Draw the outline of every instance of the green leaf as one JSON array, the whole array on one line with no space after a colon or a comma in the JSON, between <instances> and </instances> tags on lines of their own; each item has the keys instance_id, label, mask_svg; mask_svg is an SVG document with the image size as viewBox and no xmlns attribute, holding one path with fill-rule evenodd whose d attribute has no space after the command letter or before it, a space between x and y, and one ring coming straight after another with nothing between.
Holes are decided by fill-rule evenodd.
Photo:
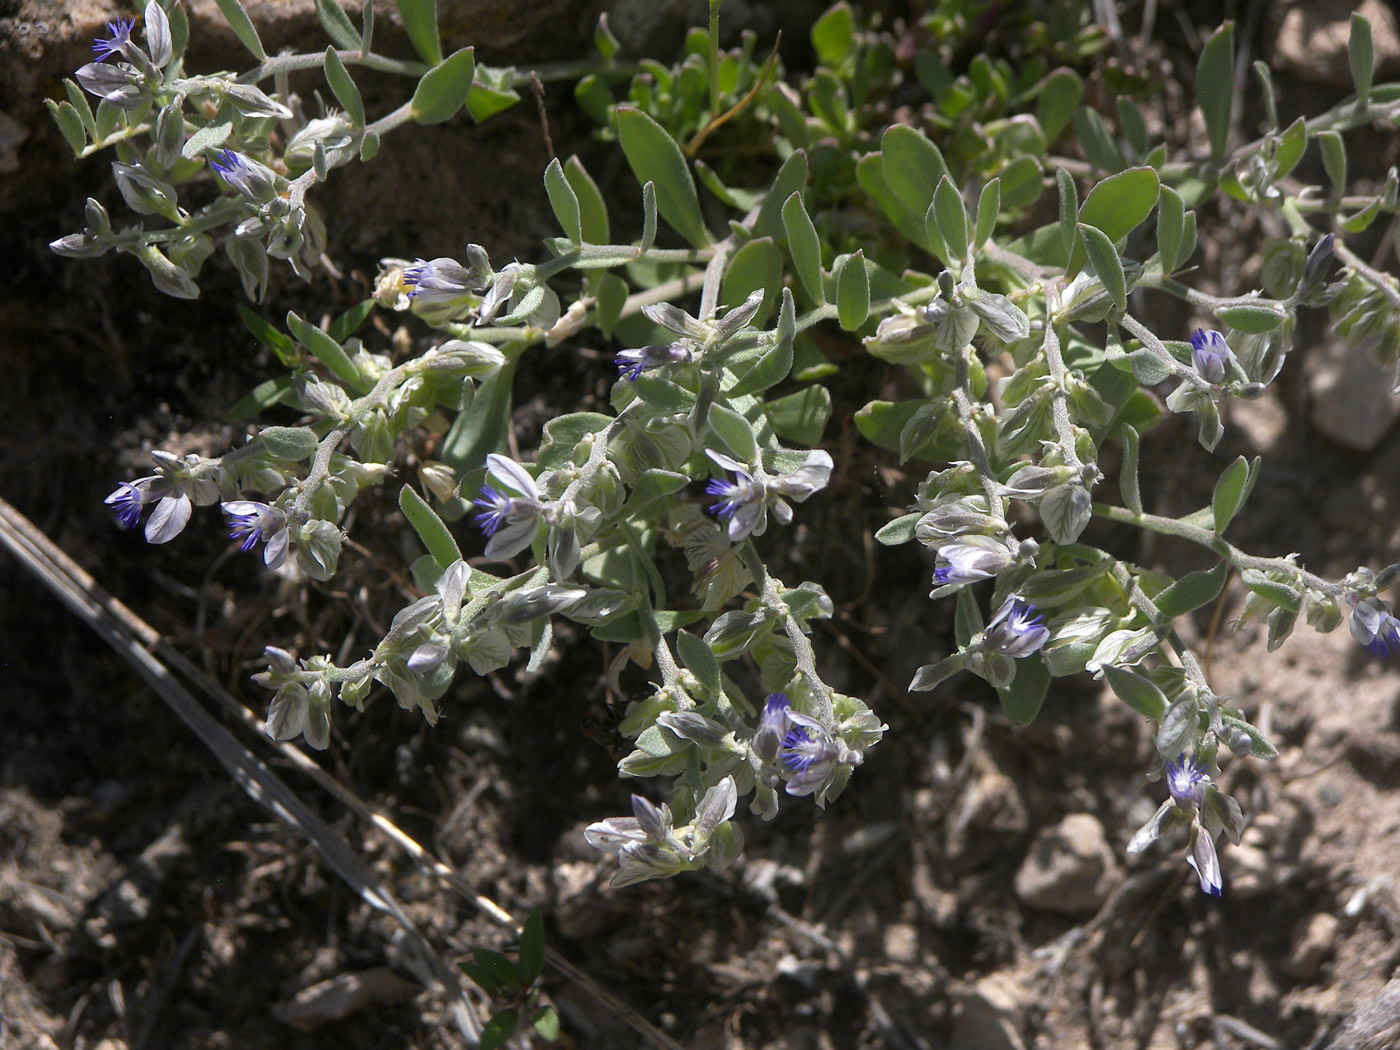
<instances>
[{"instance_id":1,"label":"green leaf","mask_svg":"<svg viewBox=\"0 0 1400 1050\"><path fill-rule=\"evenodd\" d=\"M1286 309L1273 301L1261 299L1255 302L1239 303L1215 309L1216 316L1237 330L1252 334L1259 334L1273 330L1285 321L1288 315Z\"/></svg>"},{"instance_id":2,"label":"green leaf","mask_svg":"<svg viewBox=\"0 0 1400 1050\"><path fill-rule=\"evenodd\" d=\"M1221 714L1222 722L1227 726L1241 730L1248 735L1251 741L1251 748L1250 753L1252 757L1268 760L1276 759L1279 754L1278 750L1266 736L1258 729L1240 717L1230 714L1222 710Z\"/></svg>"},{"instance_id":3,"label":"green leaf","mask_svg":"<svg viewBox=\"0 0 1400 1050\"><path fill-rule=\"evenodd\" d=\"M961 260L967 257L969 241L968 219L964 204L950 177L945 176L939 183L935 191L933 206L938 229L944 243L955 258Z\"/></svg>"},{"instance_id":4,"label":"green leaf","mask_svg":"<svg viewBox=\"0 0 1400 1050\"><path fill-rule=\"evenodd\" d=\"M1215 600L1223 589L1232 568L1227 561L1222 561L1212 568L1189 573L1156 595L1153 600L1161 612L1170 619L1180 616L1206 605Z\"/></svg>"},{"instance_id":5,"label":"green leaf","mask_svg":"<svg viewBox=\"0 0 1400 1050\"><path fill-rule=\"evenodd\" d=\"M753 231L756 238L768 237L775 238L783 235L782 216L783 205L792 194L803 189L806 185L808 170L806 154L802 149L793 151L782 164L769 191L765 197L753 224Z\"/></svg>"},{"instance_id":6,"label":"green leaf","mask_svg":"<svg viewBox=\"0 0 1400 1050\"><path fill-rule=\"evenodd\" d=\"M437 26L436 0L394 0L404 28L415 49L424 61L434 66L441 64L443 59Z\"/></svg>"},{"instance_id":7,"label":"green leaf","mask_svg":"<svg viewBox=\"0 0 1400 1050\"><path fill-rule=\"evenodd\" d=\"M756 462L758 453L752 425L744 416L722 404L715 403L710 406L708 417L709 427L719 438L737 460L750 464Z\"/></svg>"},{"instance_id":8,"label":"green leaf","mask_svg":"<svg viewBox=\"0 0 1400 1050\"><path fill-rule=\"evenodd\" d=\"M440 569L444 570L462 557L460 550L447 526L427 502L406 484L400 491L399 507Z\"/></svg>"},{"instance_id":9,"label":"green leaf","mask_svg":"<svg viewBox=\"0 0 1400 1050\"><path fill-rule=\"evenodd\" d=\"M901 516L891 521L879 529L875 535L875 539L883 545L894 546L905 544L915 539L917 522L923 517L922 512L915 511Z\"/></svg>"},{"instance_id":10,"label":"green leaf","mask_svg":"<svg viewBox=\"0 0 1400 1050\"><path fill-rule=\"evenodd\" d=\"M1374 220L1378 214L1382 203L1380 198L1373 198L1369 204L1351 216L1339 220L1339 224L1344 231L1351 233L1359 233L1364 231Z\"/></svg>"},{"instance_id":11,"label":"green leaf","mask_svg":"<svg viewBox=\"0 0 1400 1050\"><path fill-rule=\"evenodd\" d=\"M955 605L955 617L954 621L955 639L960 650L968 645L975 634L983 631L985 625L974 595L970 588L964 588L958 592Z\"/></svg>"},{"instance_id":12,"label":"green leaf","mask_svg":"<svg viewBox=\"0 0 1400 1050\"><path fill-rule=\"evenodd\" d=\"M439 459L453 469L458 478L484 468L488 453L505 451L509 429L513 379L516 355L508 352L506 365L481 383L477 389L469 411L459 413L444 438ZM469 511L470 503L458 499L444 511L450 521Z\"/></svg>"},{"instance_id":13,"label":"green leaf","mask_svg":"<svg viewBox=\"0 0 1400 1050\"><path fill-rule=\"evenodd\" d=\"M242 304L238 304L238 312L248 331L261 343L276 354L282 365L292 365L295 358L295 344L293 340L275 328L267 321Z\"/></svg>"},{"instance_id":14,"label":"green leaf","mask_svg":"<svg viewBox=\"0 0 1400 1050\"><path fill-rule=\"evenodd\" d=\"M324 72L330 88L356 127L363 127L365 122L365 114L362 100L359 91L334 48L327 47L324 63Z\"/></svg>"},{"instance_id":15,"label":"green leaf","mask_svg":"<svg viewBox=\"0 0 1400 1050\"><path fill-rule=\"evenodd\" d=\"M1126 281L1120 257L1110 238L1102 231L1091 225L1080 223L1078 228L1083 240L1087 254L1096 274L1107 290L1120 314L1126 311Z\"/></svg>"},{"instance_id":16,"label":"green leaf","mask_svg":"<svg viewBox=\"0 0 1400 1050\"><path fill-rule=\"evenodd\" d=\"M999 178L994 178L984 186L979 197L976 217L974 247L979 248L987 241L994 231L1001 205L1001 183Z\"/></svg>"},{"instance_id":17,"label":"green leaf","mask_svg":"<svg viewBox=\"0 0 1400 1050\"><path fill-rule=\"evenodd\" d=\"M1005 208L1027 208L1037 200L1043 190L1043 172L1039 161L1036 157L1021 155L1001 169L999 176L1001 183L1001 203Z\"/></svg>"},{"instance_id":18,"label":"green leaf","mask_svg":"<svg viewBox=\"0 0 1400 1050\"><path fill-rule=\"evenodd\" d=\"M86 97L86 93L71 79L64 79L63 85L69 101L80 119L89 137L94 139L98 138L96 121Z\"/></svg>"},{"instance_id":19,"label":"green leaf","mask_svg":"<svg viewBox=\"0 0 1400 1050\"><path fill-rule=\"evenodd\" d=\"M1318 133L1316 137L1322 153L1325 170L1332 185L1339 196L1346 192L1347 165L1346 147L1339 132L1329 130Z\"/></svg>"},{"instance_id":20,"label":"green leaf","mask_svg":"<svg viewBox=\"0 0 1400 1050\"><path fill-rule=\"evenodd\" d=\"M303 320L294 312L288 312L286 319L287 328L305 348L351 389L359 393L367 392L369 386L338 342L325 332Z\"/></svg>"},{"instance_id":21,"label":"green leaf","mask_svg":"<svg viewBox=\"0 0 1400 1050\"><path fill-rule=\"evenodd\" d=\"M1074 113L1073 122L1082 150L1089 161L1097 167L1111 173L1120 171L1127 167L1127 162L1107 126L1098 112L1086 106L1082 106Z\"/></svg>"},{"instance_id":22,"label":"green leaf","mask_svg":"<svg viewBox=\"0 0 1400 1050\"><path fill-rule=\"evenodd\" d=\"M585 243L602 245L607 244L610 238L610 224L605 202L596 184L576 155L571 155L563 166L564 174L578 201L582 238Z\"/></svg>"},{"instance_id":23,"label":"green leaf","mask_svg":"<svg viewBox=\"0 0 1400 1050\"><path fill-rule=\"evenodd\" d=\"M1197 100L1203 115L1213 159L1218 162L1224 157L1229 133L1231 110L1235 94L1234 71L1233 23L1227 20L1206 42L1199 56L1196 73L1196 86Z\"/></svg>"},{"instance_id":24,"label":"green leaf","mask_svg":"<svg viewBox=\"0 0 1400 1050\"><path fill-rule=\"evenodd\" d=\"M1198 701L1194 691L1183 694L1172 703L1163 715L1155 741L1156 750L1166 759L1173 760L1182 754L1193 735L1196 728L1198 708Z\"/></svg>"},{"instance_id":25,"label":"green leaf","mask_svg":"<svg viewBox=\"0 0 1400 1050\"><path fill-rule=\"evenodd\" d=\"M642 185L643 230L640 242L640 246L643 251L649 250L653 245L657 230L657 205L655 185L650 180Z\"/></svg>"},{"instance_id":26,"label":"green leaf","mask_svg":"<svg viewBox=\"0 0 1400 1050\"><path fill-rule=\"evenodd\" d=\"M579 199L570 184L558 159L554 157L545 171L544 184L550 204L556 218L564 232L575 245L581 245L583 241L581 213Z\"/></svg>"},{"instance_id":27,"label":"green leaf","mask_svg":"<svg viewBox=\"0 0 1400 1050\"><path fill-rule=\"evenodd\" d=\"M1257 570L1243 569L1240 574L1242 580L1250 590L1280 608L1296 613L1300 610L1301 595L1296 588L1269 578Z\"/></svg>"},{"instance_id":28,"label":"green leaf","mask_svg":"<svg viewBox=\"0 0 1400 1050\"><path fill-rule=\"evenodd\" d=\"M604 79L596 74L589 74L581 79L574 88L574 97L583 112L600 125L610 123L614 98Z\"/></svg>"},{"instance_id":29,"label":"green leaf","mask_svg":"<svg viewBox=\"0 0 1400 1050\"><path fill-rule=\"evenodd\" d=\"M713 697L717 697L721 690L720 670L718 662L709 646L699 637L686 631L679 631L676 636L678 653L682 662L700 681L705 690Z\"/></svg>"},{"instance_id":30,"label":"green leaf","mask_svg":"<svg viewBox=\"0 0 1400 1050\"><path fill-rule=\"evenodd\" d=\"M1163 692L1154 682L1131 670L1106 663L1103 667L1104 677L1116 695L1134 711L1155 721L1160 721L1168 707L1168 700Z\"/></svg>"},{"instance_id":31,"label":"green leaf","mask_svg":"<svg viewBox=\"0 0 1400 1050\"><path fill-rule=\"evenodd\" d=\"M1137 430L1130 425L1125 424L1123 428L1123 440L1122 463L1120 467L1120 492L1124 505L1135 514L1142 514L1142 504L1139 487L1138 470L1139 448L1139 436Z\"/></svg>"},{"instance_id":32,"label":"green leaf","mask_svg":"<svg viewBox=\"0 0 1400 1050\"><path fill-rule=\"evenodd\" d=\"M1056 168L1057 187L1059 196L1059 221L1062 240L1066 256L1071 256L1078 241L1076 225L1079 208L1077 190L1072 176L1063 168Z\"/></svg>"},{"instance_id":33,"label":"green leaf","mask_svg":"<svg viewBox=\"0 0 1400 1050\"><path fill-rule=\"evenodd\" d=\"M475 69L473 48L464 48L456 52L424 74L417 86L410 104L410 113L417 123L428 125L445 122L455 115L461 108L471 90Z\"/></svg>"},{"instance_id":34,"label":"green leaf","mask_svg":"<svg viewBox=\"0 0 1400 1050\"><path fill-rule=\"evenodd\" d=\"M764 301L754 318L755 327L765 327L773 309L777 304L782 283L783 259L781 251L769 237L763 237L749 241L735 252L722 279L720 301L722 306L731 308L744 302L753 291L764 291Z\"/></svg>"},{"instance_id":35,"label":"green leaf","mask_svg":"<svg viewBox=\"0 0 1400 1050\"><path fill-rule=\"evenodd\" d=\"M691 411L696 402L696 395L686 388L652 373L643 373L630 383L631 387L645 403L666 413L678 414Z\"/></svg>"},{"instance_id":36,"label":"green leaf","mask_svg":"<svg viewBox=\"0 0 1400 1050\"><path fill-rule=\"evenodd\" d=\"M1083 85L1080 76L1072 70L1062 67L1050 73L1042 83L1037 104L1036 116L1045 137L1047 145L1054 143L1069 124L1083 96Z\"/></svg>"},{"instance_id":37,"label":"green leaf","mask_svg":"<svg viewBox=\"0 0 1400 1050\"><path fill-rule=\"evenodd\" d=\"M611 339L629 293L627 282L616 274L606 273L600 278L596 296L597 321L601 332L606 339Z\"/></svg>"},{"instance_id":38,"label":"green leaf","mask_svg":"<svg viewBox=\"0 0 1400 1050\"><path fill-rule=\"evenodd\" d=\"M260 62L266 61L267 56L256 30L239 0L214 0L235 36L252 55Z\"/></svg>"},{"instance_id":39,"label":"green leaf","mask_svg":"<svg viewBox=\"0 0 1400 1050\"><path fill-rule=\"evenodd\" d=\"M376 305L374 299L366 299L352 306L331 320L327 330L329 335L337 341L342 342L354 334L365 321Z\"/></svg>"},{"instance_id":40,"label":"green leaf","mask_svg":"<svg viewBox=\"0 0 1400 1050\"><path fill-rule=\"evenodd\" d=\"M513 88L496 86L483 82L484 67L478 67L475 72L473 83L465 101L465 109L474 122L481 123L490 117L507 109L514 105L520 100L520 95ZM491 74L501 74L501 70L490 70Z\"/></svg>"},{"instance_id":41,"label":"green leaf","mask_svg":"<svg viewBox=\"0 0 1400 1050\"><path fill-rule=\"evenodd\" d=\"M1158 207L1158 218L1157 239L1162 271L1165 276L1174 273L1182 261L1179 254L1185 229L1185 209L1183 200L1175 190L1166 186L1161 186Z\"/></svg>"},{"instance_id":42,"label":"green leaf","mask_svg":"<svg viewBox=\"0 0 1400 1050\"><path fill-rule=\"evenodd\" d=\"M539 908L531 910L523 925L519 947L517 967L522 983L527 987L533 985L542 973L545 956L545 943L543 921Z\"/></svg>"},{"instance_id":43,"label":"green leaf","mask_svg":"<svg viewBox=\"0 0 1400 1050\"><path fill-rule=\"evenodd\" d=\"M766 353L725 392L728 397L733 398L762 391L786 378L793 366L793 344L796 332L795 304L790 288L784 287L774 347Z\"/></svg>"},{"instance_id":44,"label":"green leaf","mask_svg":"<svg viewBox=\"0 0 1400 1050\"><path fill-rule=\"evenodd\" d=\"M187 139L181 149L181 154L185 159L192 160L200 156L207 150L219 148L227 139L233 130L233 121L226 121L216 124L209 124L201 128Z\"/></svg>"},{"instance_id":45,"label":"green leaf","mask_svg":"<svg viewBox=\"0 0 1400 1050\"><path fill-rule=\"evenodd\" d=\"M310 457L317 449L319 441L314 431L307 427L270 426L262 429L258 437L270 453L280 458L294 462L299 462Z\"/></svg>"},{"instance_id":46,"label":"green leaf","mask_svg":"<svg viewBox=\"0 0 1400 1050\"><path fill-rule=\"evenodd\" d=\"M948 175L948 169L941 152L921 131L903 124L893 124L882 135L880 156L884 181L897 199L908 208L922 216L933 201L935 191L941 180Z\"/></svg>"},{"instance_id":47,"label":"green leaf","mask_svg":"<svg viewBox=\"0 0 1400 1050\"><path fill-rule=\"evenodd\" d=\"M482 1028L479 1043L480 1050L497 1050L514 1034L519 1022L517 1008L508 1008L493 1015Z\"/></svg>"},{"instance_id":48,"label":"green leaf","mask_svg":"<svg viewBox=\"0 0 1400 1050\"><path fill-rule=\"evenodd\" d=\"M50 99L44 99L45 103L63 136L75 155L80 154L87 144L87 133L78 110L68 101L57 103Z\"/></svg>"},{"instance_id":49,"label":"green leaf","mask_svg":"<svg viewBox=\"0 0 1400 1050\"><path fill-rule=\"evenodd\" d=\"M1251 491L1258 473L1260 460L1257 456L1251 465L1242 455L1227 467L1218 480L1213 494L1211 506L1215 532L1219 535L1224 533L1229 524L1243 506Z\"/></svg>"},{"instance_id":50,"label":"green leaf","mask_svg":"<svg viewBox=\"0 0 1400 1050\"><path fill-rule=\"evenodd\" d=\"M695 185L682 151L668 132L647 114L632 106L618 106L615 116L618 138L630 167L640 183L654 182L657 206L662 217L694 247L704 247L712 241L702 219Z\"/></svg>"},{"instance_id":51,"label":"green leaf","mask_svg":"<svg viewBox=\"0 0 1400 1050\"><path fill-rule=\"evenodd\" d=\"M851 8L843 1L820 16L812 26L810 35L813 46L820 63L832 68L837 67L850 49L852 43L854 24Z\"/></svg>"},{"instance_id":52,"label":"green leaf","mask_svg":"<svg viewBox=\"0 0 1400 1050\"><path fill-rule=\"evenodd\" d=\"M231 407L223 417L223 423L238 423L254 418L273 405L280 402L294 390L294 384L292 378L286 375L265 381Z\"/></svg>"},{"instance_id":53,"label":"green leaf","mask_svg":"<svg viewBox=\"0 0 1400 1050\"><path fill-rule=\"evenodd\" d=\"M767 402L763 408L774 431L779 437L798 444L814 446L819 443L832 411L831 397L825 386L813 384L795 393Z\"/></svg>"},{"instance_id":54,"label":"green leaf","mask_svg":"<svg viewBox=\"0 0 1400 1050\"><path fill-rule=\"evenodd\" d=\"M685 487L691 481L688 475L658 468L652 468L643 471L636 485L632 487L626 503L627 512L634 515L639 513L656 501L672 495Z\"/></svg>"},{"instance_id":55,"label":"green leaf","mask_svg":"<svg viewBox=\"0 0 1400 1050\"><path fill-rule=\"evenodd\" d=\"M1274 175L1275 180L1281 179L1291 172L1304 155L1307 143L1306 120L1300 116L1281 135L1275 153L1276 169Z\"/></svg>"},{"instance_id":56,"label":"green leaf","mask_svg":"<svg viewBox=\"0 0 1400 1050\"><path fill-rule=\"evenodd\" d=\"M531 1022L532 1026L541 1037L553 1043L559 1039L560 1031L560 1021L557 1013L553 1006L544 1006L537 1010Z\"/></svg>"},{"instance_id":57,"label":"green leaf","mask_svg":"<svg viewBox=\"0 0 1400 1050\"><path fill-rule=\"evenodd\" d=\"M354 27L349 18L335 0L315 0L316 13L323 28L336 46L348 50L357 50L361 39L360 34Z\"/></svg>"},{"instance_id":58,"label":"green leaf","mask_svg":"<svg viewBox=\"0 0 1400 1050\"><path fill-rule=\"evenodd\" d=\"M796 271L807 294L818 306L825 303L823 284L821 277L821 244L816 229L803 204L800 193L793 193L783 205L782 216L790 254Z\"/></svg>"},{"instance_id":59,"label":"green leaf","mask_svg":"<svg viewBox=\"0 0 1400 1050\"><path fill-rule=\"evenodd\" d=\"M1365 16L1358 12L1353 12L1351 16L1348 50L1349 65L1357 96L1358 106L1366 106L1369 98L1374 70L1374 50L1371 24Z\"/></svg>"},{"instance_id":60,"label":"green leaf","mask_svg":"<svg viewBox=\"0 0 1400 1050\"><path fill-rule=\"evenodd\" d=\"M998 690L1003 710L1013 724L1021 726L1029 725L1034 720L1042 706L1047 693L1051 676L1038 657L1033 656L1015 661L1016 672L1011 684Z\"/></svg>"},{"instance_id":61,"label":"green leaf","mask_svg":"<svg viewBox=\"0 0 1400 1050\"><path fill-rule=\"evenodd\" d=\"M853 332L863 324L869 315L870 299L869 280L865 265L863 250L859 250L842 262L836 274L838 320L844 330Z\"/></svg>"},{"instance_id":62,"label":"green leaf","mask_svg":"<svg viewBox=\"0 0 1400 1050\"><path fill-rule=\"evenodd\" d=\"M1118 96L1117 105L1120 122L1124 136L1137 156L1141 157L1148 152L1148 137L1146 125L1141 111L1133 101L1125 96Z\"/></svg>"},{"instance_id":63,"label":"green leaf","mask_svg":"<svg viewBox=\"0 0 1400 1050\"><path fill-rule=\"evenodd\" d=\"M1090 191L1078 213L1079 222L1095 227L1105 233L1114 244L1120 242L1147 217L1158 202L1160 183L1156 171L1150 167L1143 166L1126 169L1101 181Z\"/></svg>"}]
</instances>

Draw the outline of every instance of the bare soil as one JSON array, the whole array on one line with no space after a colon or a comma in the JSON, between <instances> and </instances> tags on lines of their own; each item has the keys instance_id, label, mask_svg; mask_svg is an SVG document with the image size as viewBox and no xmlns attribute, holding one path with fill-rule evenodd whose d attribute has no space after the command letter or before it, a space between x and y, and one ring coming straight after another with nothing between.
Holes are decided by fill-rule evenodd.
<instances>
[{"instance_id":1,"label":"bare soil","mask_svg":"<svg viewBox=\"0 0 1400 1050\"><path fill-rule=\"evenodd\" d=\"M839 466L831 489L803 507L789 545L771 550L780 576L822 581L839 611L816 631L828 682L869 699L891 731L827 812L790 804L772 825L748 822L745 858L730 871L610 891L610 865L582 842L586 823L625 811L632 784L617 779L606 726L621 702L602 686L610 653L567 630L544 671L460 679L434 728L377 694L362 714L341 709L322 766L449 864L471 889L519 916L541 907L551 947L686 1048L1064 1048L1323 1047L1353 1009L1380 992L1400 960L1400 665L1374 661L1341 630L1322 637L1302 626L1279 653L1266 655L1259 625L1236 626L1243 588L1231 583L1215 630L1207 613L1184 629L1208 656L1211 679L1271 731L1282 752L1276 763L1233 762L1225 777L1251 817L1242 847L1222 846L1225 897L1202 896L1177 844L1127 861L1122 848L1163 794L1140 775L1152 750L1149 729L1093 681L1057 682L1035 726L1015 730L976 681L957 681L930 696L904 693L914 668L947 648L952 611L925 598L926 562L911 549L882 549L871 537L919 481L868 448L838 413L826 438ZM461 1047L443 987L427 983L396 926L346 888L303 840L248 798L167 708L105 647L10 560L0 570L0 1048L210 1049ZM405 556L391 493L362 500L343 581L284 592L227 550L217 518L206 512L168 549L115 529L101 500L117 481L143 471L149 448L218 452L242 432L209 422L277 367L239 325L236 281L212 263L199 303L161 298L129 257L70 264L47 253L46 242L79 225L83 197L115 198L101 163L87 163L48 192L46 205L0 218L0 422L0 491L100 581L257 712L268 698L248 681L265 643L351 655L371 645L396 604ZM380 255L448 255L470 239L527 259L551 225L539 176L547 154L530 101L480 129L455 123L401 136L371 166L338 172L322 198L343 277L287 288L262 313L335 311L359 299ZM1274 395L1238 409L1214 456L1198 448L1191 419L1171 419L1144 439L1144 488L1167 514L1203 506L1220 469L1237 455L1265 455L1264 472L1232 538L1258 554L1300 553L1310 569L1331 575L1400 560L1400 432L1365 454L1327 443L1311 429L1300 359ZM447 960L510 941L504 930L232 722L228 724L351 843ZM1098 910L1067 914L1027 907L1013 884L1038 835L1073 813L1099 821L1114 858ZM517 383L517 442L528 449L546 418L604 401L612 366L586 345L527 356ZM644 1041L586 989L551 969L544 980L571 1047L636 1047ZM549 101L551 132L610 186L628 180L557 88ZM344 1018L298 1029L297 993L351 973L376 991ZM1096 524L1085 538L1173 572L1202 567L1199 553ZM852 346L836 401L847 413L894 378ZM1237 245L1207 251L1210 274L1251 272ZM1163 302L1153 323L1184 330L1190 320ZM47 125L32 130L44 150L58 139Z\"/></svg>"}]
</instances>

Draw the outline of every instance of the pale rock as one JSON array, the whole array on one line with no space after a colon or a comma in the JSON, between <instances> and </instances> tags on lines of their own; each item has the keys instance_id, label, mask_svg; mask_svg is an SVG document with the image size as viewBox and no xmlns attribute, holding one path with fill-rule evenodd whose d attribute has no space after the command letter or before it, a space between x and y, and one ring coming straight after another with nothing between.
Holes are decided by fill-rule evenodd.
<instances>
[{"instance_id":1,"label":"pale rock","mask_svg":"<svg viewBox=\"0 0 1400 1050\"><path fill-rule=\"evenodd\" d=\"M1339 340L1324 343L1304 359L1311 405L1310 420L1316 430L1335 442L1360 451L1373 451L1382 441L1400 416L1400 397L1392 393L1390 370L1383 371L1368 359L1364 351Z\"/></svg>"},{"instance_id":2,"label":"pale rock","mask_svg":"<svg viewBox=\"0 0 1400 1050\"><path fill-rule=\"evenodd\" d=\"M1024 904L1034 908L1070 914L1097 910L1106 898L1115 874L1115 856L1107 841L1102 825L1092 814L1069 814L1056 826L1043 830L1035 839L1015 878L1015 891Z\"/></svg>"},{"instance_id":3,"label":"pale rock","mask_svg":"<svg viewBox=\"0 0 1400 1050\"><path fill-rule=\"evenodd\" d=\"M1283 966L1284 972L1289 976L1302 980L1309 980L1317 976L1324 962L1333 954L1340 931L1340 922L1335 916L1325 912L1319 912L1303 920L1295 930L1292 949Z\"/></svg>"},{"instance_id":4,"label":"pale rock","mask_svg":"<svg viewBox=\"0 0 1400 1050\"><path fill-rule=\"evenodd\" d=\"M327 1024L344 1018L355 1012L375 1005L397 1003L414 995L414 986L386 968L380 967L358 972L347 973L302 989L292 999L273 1008L273 1015L285 1023L302 1031L313 1031Z\"/></svg>"},{"instance_id":5,"label":"pale rock","mask_svg":"<svg viewBox=\"0 0 1400 1050\"><path fill-rule=\"evenodd\" d=\"M1019 1030L1024 1010L1022 992L1007 976L994 974L979 981L959 1006L947 1050L1024 1050L1025 1044Z\"/></svg>"}]
</instances>

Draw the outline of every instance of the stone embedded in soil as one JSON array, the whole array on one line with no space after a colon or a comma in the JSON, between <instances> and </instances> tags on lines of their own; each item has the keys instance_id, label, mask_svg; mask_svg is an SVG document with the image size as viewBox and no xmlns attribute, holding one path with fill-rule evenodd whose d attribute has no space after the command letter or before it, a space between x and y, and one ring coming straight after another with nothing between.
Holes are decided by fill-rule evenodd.
<instances>
[{"instance_id":1,"label":"stone embedded in soil","mask_svg":"<svg viewBox=\"0 0 1400 1050\"><path fill-rule=\"evenodd\" d=\"M1311 406L1310 422L1317 431L1339 444L1362 451L1372 451L1380 444L1400 416L1400 397L1391 392L1391 377L1368 359L1364 352L1341 341L1329 341L1308 356L1305 365Z\"/></svg>"},{"instance_id":2,"label":"stone embedded in soil","mask_svg":"<svg viewBox=\"0 0 1400 1050\"><path fill-rule=\"evenodd\" d=\"M1317 976L1323 964L1334 952L1340 931L1340 921L1330 913L1319 912L1303 920L1295 931L1292 950L1284 963L1283 970L1288 976L1303 980L1309 980Z\"/></svg>"},{"instance_id":3,"label":"stone embedded in soil","mask_svg":"<svg viewBox=\"0 0 1400 1050\"><path fill-rule=\"evenodd\" d=\"M955 1019L948 1050L1024 1050L1025 1045L1019 1030L1024 1005L1020 988L1005 975L994 974L978 982L960 1006Z\"/></svg>"},{"instance_id":4,"label":"stone embedded in soil","mask_svg":"<svg viewBox=\"0 0 1400 1050\"><path fill-rule=\"evenodd\" d=\"M1034 908L1070 914L1097 910L1106 898L1115 873L1115 857L1099 821L1092 814L1069 814L1056 826L1043 830L1036 838L1015 877L1015 891L1024 904Z\"/></svg>"},{"instance_id":5,"label":"stone embedded in soil","mask_svg":"<svg viewBox=\"0 0 1400 1050\"><path fill-rule=\"evenodd\" d=\"M359 972L346 973L303 989L289 1001L274 1007L273 1012L278 1019L302 1031L312 1031L332 1022L343 1019L353 1013L376 1005L396 1003L411 998L416 988L385 967L379 967Z\"/></svg>"}]
</instances>

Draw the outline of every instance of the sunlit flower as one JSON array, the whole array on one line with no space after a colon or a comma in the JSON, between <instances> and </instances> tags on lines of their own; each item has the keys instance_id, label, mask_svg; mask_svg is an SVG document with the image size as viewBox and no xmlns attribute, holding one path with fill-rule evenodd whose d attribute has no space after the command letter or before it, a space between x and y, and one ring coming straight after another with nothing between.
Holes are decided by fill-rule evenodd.
<instances>
[{"instance_id":1,"label":"sunlit flower","mask_svg":"<svg viewBox=\"0 0 1400 1050\"><path fill-rule=\"evenodd\" d=\"M1029 655L1040 649L1049 638L1049 632L1034 605L1013 594L1005 600L994 616L985 633L985 645L989 649L1007 656L1019 659Z\"/></svg>"},{"instance_id":2,"label":"sunlit flower","mask_svg":"<svg viewBox=\"0 0 1400 1050\"><path fill-rule=\"evenodd\" d=\"M99 62L113 55L122 55L130 58L129 51L133 46L130 38L135 25L135 19L125 19L119 18L107 24L108 37L97 37L93 42L92 49Z\"/></svg>"},{"instance_id":3,"label":"sunlit flower","mask_svg":"<svg viewBox=\"0 0 1400 1050\"><path fill-rule=\"evenodd\" d=\"M286 517L282 511L265 503L250 501L229 501L222 504L222 509L230 517L230 538L239 541L241 550L249 553L261 542L266 544L263 557L266 565L275 570L285 562L290 540Z\"/></svg>"},{"instance_id":4,"label":"sunlit flower","mask_svg":"<svg viewBox=\"0 0 1400 1050\"><path fill-rule=\"evenodd\" d=\"M1192 360L1196 371L1208 382L1214 385L1222 384L1229 373L1232 355L1224 336L1216 330L1197 329L1191 334Z\"/></svg>"},{"instance_id":5,"label":"sunlit flower","mask_svg":"<svg viewBox=\"0 0 1400 1050\"><path fill-rule=\"evenodd\" d=\"M1383 658L1400 648L1400 622L1391 612L1391 607L1388 602L1372 597L1361 600L1353 610L1349 619L1349 628L1354 638L1375 655Z\"/></svg>"}]
</instances>

